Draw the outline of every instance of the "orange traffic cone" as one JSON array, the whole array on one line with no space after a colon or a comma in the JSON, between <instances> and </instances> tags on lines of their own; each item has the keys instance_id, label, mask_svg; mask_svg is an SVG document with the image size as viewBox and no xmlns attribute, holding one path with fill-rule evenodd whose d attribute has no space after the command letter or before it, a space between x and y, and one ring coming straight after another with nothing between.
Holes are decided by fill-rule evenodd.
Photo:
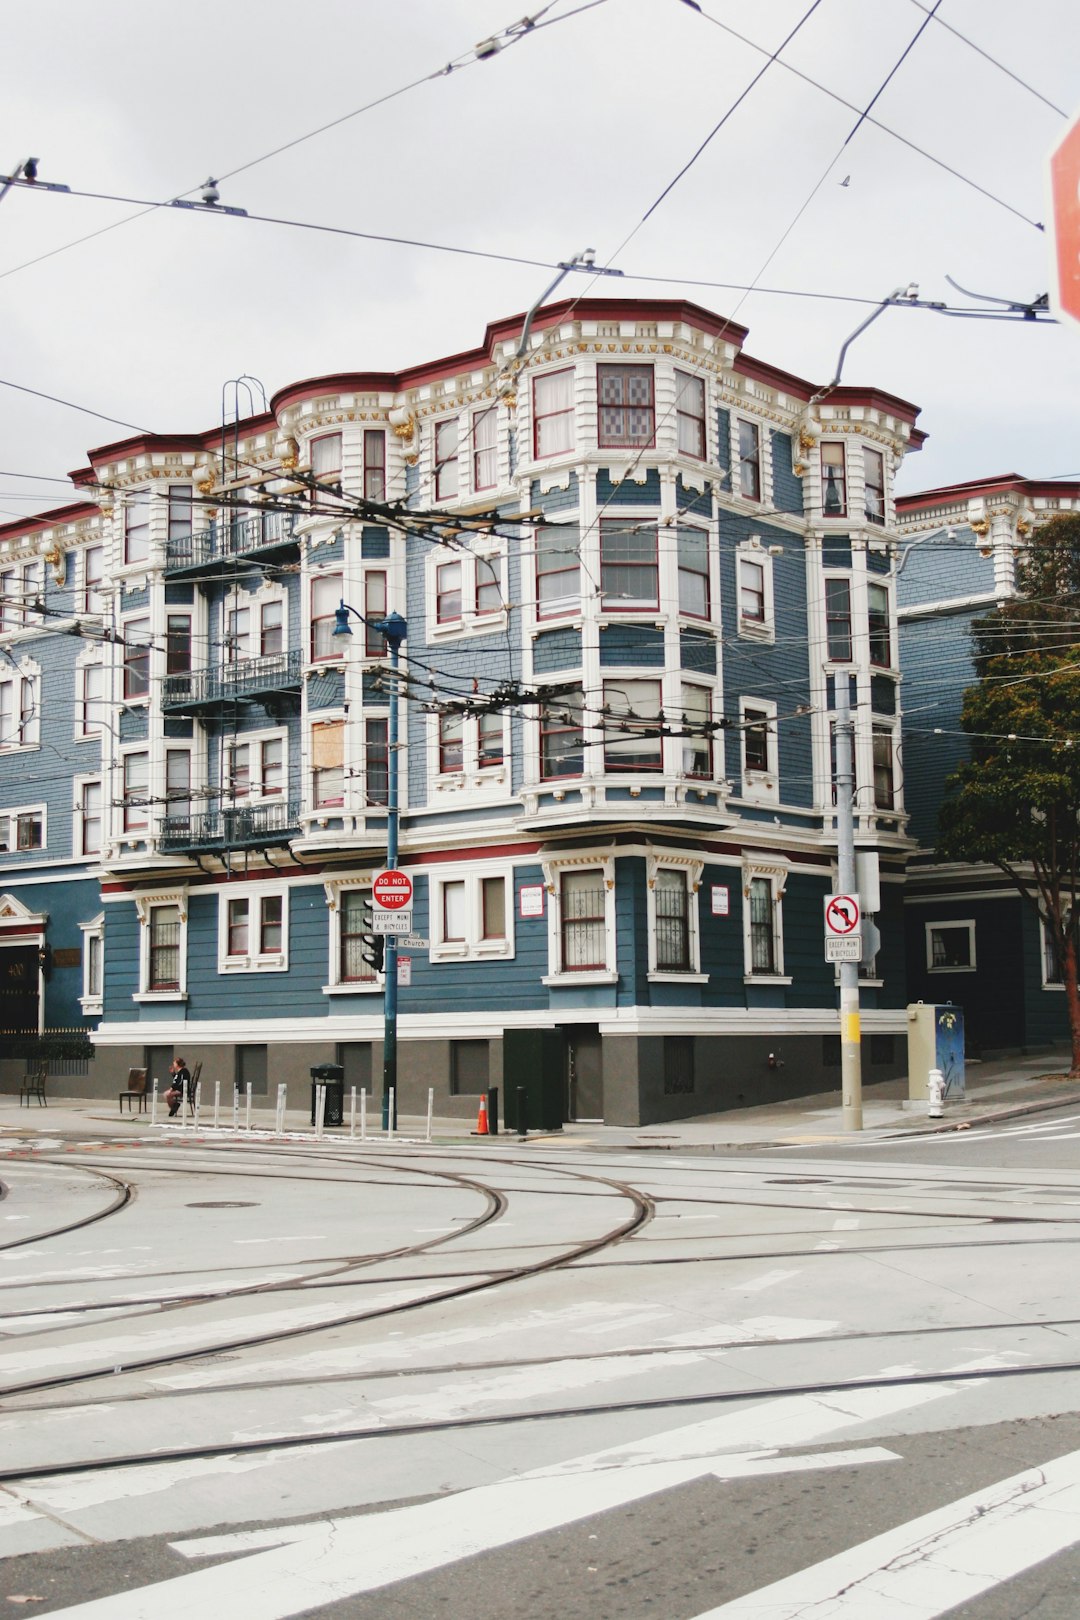
<instances>
[{"instance_id":1,"label":"orange traffic cone","mask_svg":"<svg viewBox=\"0 0 1080 1620\"><path fill-rule=\"evenodd\" d=\"M489 1134L489 1130L486 1092L481 1092L480 1097L476 1130L474 1134L483 1136Z\"/></svg>"}]
</instances>

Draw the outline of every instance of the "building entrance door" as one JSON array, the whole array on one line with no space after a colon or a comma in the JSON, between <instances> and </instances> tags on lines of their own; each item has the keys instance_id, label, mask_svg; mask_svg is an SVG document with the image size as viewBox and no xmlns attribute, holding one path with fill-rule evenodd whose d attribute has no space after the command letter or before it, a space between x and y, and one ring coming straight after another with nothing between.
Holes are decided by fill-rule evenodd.
<instances>
[{"instance_id":1,"label":"building entrance door","mask_svg":"<svg viewBox=\"0 0 1080 1620\"><path fill-rule=\"evenodd\" d=\"M39 947L35 945L6 946L0 950L0 1037L39 1034Z\"/></svg>"},{"instance_id":2,"label":"building entrance door","mask_svg":"<svg viewBox=\"0 0 1080 1620\"><path fill-rule=\"evenodd\" d=\"M568 1097L567 1117L571 1121L603 1121L603 1084L601 1035L597 1026L571 1025L566 1028Z\"/></svg>"}]
</instances>

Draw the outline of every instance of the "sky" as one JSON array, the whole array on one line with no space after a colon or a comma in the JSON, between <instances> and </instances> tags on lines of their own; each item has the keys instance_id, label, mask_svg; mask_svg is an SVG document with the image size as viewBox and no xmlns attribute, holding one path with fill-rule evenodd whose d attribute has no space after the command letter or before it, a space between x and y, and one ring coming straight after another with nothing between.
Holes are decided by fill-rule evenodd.
<instances>
[{"instance_id":1,"label":"sky","mask_svg":"<svg viewBox=\"0 0 1080 1620\"><path fill-rule=\"evenodd\" d=\"M531 29L505 0L186 0L41 0L5 9L3 172L34 155L42 182L161 203L221 176L221 202L257 214L533 261L525 264L163 207L134 220L130 204L11 189L0 203L0 519L31 514L71 498L63 476L85 463L86 451L143 427L159 433L204 431L219 423L227 380L249 373L271 393L297 379L350 369L398 369L477 345L488 322L525 310L552 279L551 266L587 248L625 274L593 283L601 295L686 297L748 326L747 353L821 384L833 377L841 344L877 300L914 280L924 297L972 307L945 279L977 292L1029 301L1051 285L1045 162L1080 107L1080 9L1070 0L941 0L931 21L921 0L679 0L534 0ZM964 319L890 307L849 350L843 381L876 386L919 404L928 441L900 470L903 493L1012 470L1033 477L1079 476L1080 326ZM894 135L863 121L791 67L863 110L890 77L871 111ZM13 382L120 420L112 423L9 387ZM647 219L648 211L733 105L723 126ZM495 35L504 48L478 58L475 45ZM576 273L559 294L591 287ZM749 85L802 18L777 60Z\"/></svg>"}]
</instances>

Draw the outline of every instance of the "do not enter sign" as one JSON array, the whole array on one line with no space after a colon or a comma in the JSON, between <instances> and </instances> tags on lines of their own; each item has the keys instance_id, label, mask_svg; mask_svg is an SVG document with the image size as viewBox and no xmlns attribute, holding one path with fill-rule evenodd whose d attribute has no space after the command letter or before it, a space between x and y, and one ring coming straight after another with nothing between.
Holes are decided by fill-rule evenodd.
<instances>
[{"instance_id":1,"label":"do not enter sign","mask_svg":"<svg viewBox=\"0 0 1080 1620\"><path fill-rule=\"evenodd\" d=\"M385 910L397 912L410 907L413 895L413 886L411 878L404 872L399 869L388 869L377 874L373 882L372 892L374 903Z\"/></svg>"}]
</instances>

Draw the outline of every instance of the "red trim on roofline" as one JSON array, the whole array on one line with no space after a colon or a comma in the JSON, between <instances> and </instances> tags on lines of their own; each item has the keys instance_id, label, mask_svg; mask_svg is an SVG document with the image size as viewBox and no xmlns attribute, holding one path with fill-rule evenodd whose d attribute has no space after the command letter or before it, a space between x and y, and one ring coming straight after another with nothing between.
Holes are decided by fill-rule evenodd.
<instances>
[{"instance_id":1,"label":"red trim on roofline","mask_svg":"<svg viewBox=\"0 0 1080 1620\"><path fill-rule=\"evenodd\" d=\"M1020 474L1010 473L972 480L897 497L895 503L897 511L916 511L923 507L954 502L959 504L972 496L980 496L1009 491L1017 491L1033 496L1050 496L1065 494L1075 497L1080 496L1080 481L1050 481L1027 478Z\"/></svg>"},{"instance_id":2,"label":"red trim on roofline","mask_svg":"<svg viewBox=\"0 0 1080 1620\"><path fill-rule=\"evenodd\" d=\"M99 509L96 504L81 502L55 509L48 513L22 519L16 519L11 522L0 525L0 539L16 539L21 534L29 534L39 532L76 521L80 518L98 515Z\"/></svg>"}]
</instances>

